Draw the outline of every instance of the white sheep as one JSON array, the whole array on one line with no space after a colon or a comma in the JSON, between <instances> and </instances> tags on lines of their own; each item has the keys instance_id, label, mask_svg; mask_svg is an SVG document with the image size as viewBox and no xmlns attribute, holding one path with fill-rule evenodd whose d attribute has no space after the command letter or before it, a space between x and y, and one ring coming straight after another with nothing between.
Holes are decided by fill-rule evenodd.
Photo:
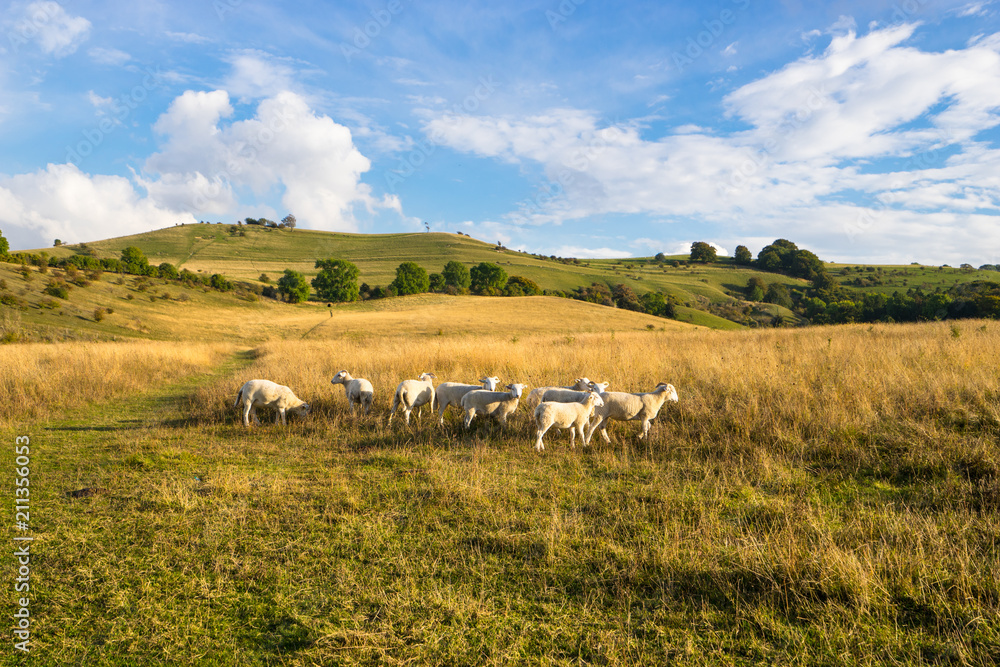
<instances>
[{"instance_id":1,"label":"white sheep","mask_svg":"<svg viewBox=\"0 0 1000 667\"><path fill-rule=\"evenodd\" d=\"M417 380L405 380L397 386L388 420L389 425L397 409L401 404L407 424L409 424L410 414L416 408L418 420L423 406L429 404L433 410L435 391L432 381L437 377L432 373L422 373Z\"/></svg>"},{"instance_id":2,"label":"white sheep","mask_svg":"<svg viewBox=\"0 0 1000 667\"><path fill-rule=\"evenodd\" d=\"M237 395L234 407L242 405L243 419L244 426L249 426L249 419L251 414L255 423L260 424L255 408L263 406L277 409L275 423L286 424L286 411L303 417L309 414L310 406L296 397L289 387L277 384L269 380L255 379L248 381L242 386Z\"/></svg>"},{"instance_id":3,"label":"white sheep","mask_svg":"<svg viewBox=\"0 0 1000 667\"><path fill-rule=\"evenodd\" d=\"M542 396L541 402L550 402L573 403L582 401L590 392L604 393L610 384L609 382L602 382L600 383L590 382L588 391L579 391L560 387L550 388L545 391Z\"/></svg>"},{"instance_id":4,"label":"white sheep","mask_svg":"<svg viewBox=\"0 0 1000 667\"><path fill-rule=\"evenodd\" d=\"M563 429L570 429L571 437L571 448L575 448L576 433L579 433L581 441L586 446L585 433L585 428L595 408L604 404L600 394L596 392L589 392L578 402L569 403L544 401L535 408L534 414L537 430L535 447L537 451L544 450L544 445L542 439L544 434L553 426Z\"/></svg>"},{"instance_id":5,"label":"white sheep","mask_svg":"<svg viewBox=\"0 0 1000 667\"><path fill-rule=\"evenodd\" d=\"M499 382L499 377L492 376L479 379L482 385L475 385L453 382L442 383L435 388L435 402L440 415L440 424L444 425L444 416L446 409L450 406L461 408L461 400L463 396L471 391L482 389L494 392Z\"/></svg>"},{"instance_id":6,"label":"white sheep","mask_svg":"<svg viewBox=\"0 0 1000 667\"><path fill-rule=\"evenodd\" d=\"M520 398L526 385L522 384L508 384L506 392L491 391L479 389L468 392L461 398L461 404L464 411L464 427L468 429L473 418L478 414L495 417L502 425L506 426L508 416L516 410Z\"/></svg>"},{"instance_id":7,"label":"white sheep","mask_svg":"<svg viewBox=\"0 0 1000 667\"><path fill-rule=\"evenodd\" d=\"M665 401L678 402L678 395L672 384L659 383L653 392L635 394L622 392L608 392L600 394L605 405L595 410L595 420L588 433L587 440L588 445L595 430L600 430L602 436L606 442L611 442L605 427L609 420L625 421L640 420L642 424L642 430L638 437L642 439L648 434L651 420L655 418Z\"/></svg>"},{"instance_id":8,"label":"white sheep","mask_svg":"<svg viewBox=\"0 0 1000 667\"><path fill-rule=\"evenodd\" d=\"M591 382L588 378L584 377L575 380L573 385L566 387L545 386L536 388L531 391L525 401L526 406L532 411L538 404L542 402L544 393L551 389L563 389L577 391L589 391Z\"/></svg>"},{"instance_id":9,"label":"white sheep","mask_svg":"<svg viewBox=\"0 0 1000 667\"><path fill-rule=\"evenodd\" d=\"M345 391L345 395L348 401L351 414L354 414L355 404L359 405L366 415L370 413L373 400L373 386L369 380L361 378L355 378L346 370L340 370L331 381L331 384L343 384Z\"/></svg>"}]
</instances>

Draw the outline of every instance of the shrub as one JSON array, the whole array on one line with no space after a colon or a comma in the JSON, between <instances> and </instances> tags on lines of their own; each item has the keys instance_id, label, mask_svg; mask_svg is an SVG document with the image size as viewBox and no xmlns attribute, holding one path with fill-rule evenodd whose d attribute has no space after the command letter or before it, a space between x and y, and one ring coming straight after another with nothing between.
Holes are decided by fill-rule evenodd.
<instances>
[{"instance_id":1,"label":"shrub","mask_svg":"<svg viewBox=\"0 0 1000 667\"><path fill-rule=\"evenodd\" d=\"M45 294L65 300L69 299L69 287L64 281L52 279L47 284L47 285L43 291Z\"/></svg>"},{"instance_id":2,"label":"shrub","mask_svg":"<svg viewBox=\"0 0 1000 667\"><path fill-rule=\"evenodd\" d=\"M396 277L390 286L395 289L396 293L400 295L407 295L420 293L429 291L430 285L429 277L425 269L413 262L403 262L397 268Z\"/></svg>"},{"instance_id":3,"label":"shrub","mask_svg":"<svg viewBox=\"0 0 1000 667\"><path fill-rule=\"evenodd\" d=\"M103 308L96 308L93 313L93 317L94 321L99 322L103 320L105 316L105 312Z\"/></svg>"}]
</instances>

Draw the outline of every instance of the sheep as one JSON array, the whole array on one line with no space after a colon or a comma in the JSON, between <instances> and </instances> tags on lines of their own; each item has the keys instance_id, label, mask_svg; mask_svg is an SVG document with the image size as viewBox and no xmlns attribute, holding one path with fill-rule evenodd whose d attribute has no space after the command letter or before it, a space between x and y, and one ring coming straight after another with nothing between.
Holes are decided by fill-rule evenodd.
<instances>
[{"instance_id":1,"label":"sheep","mask_svg":"<svg viewBox=\"0 0 1000 667\"><path fill-rule=\"evenodd\" d=\"M600 383L590 382L588 391L579 391L560 387L548 388L542 395L541 402L553 402L570 403L579 402L585 398L588 393L595 392L601 394L605 392L610 384L609 382L602 382Z\"/></svg>"},{"instance_id":2,"label":"sheep","mask_svg":"<svg viewBox=\"0 0 1000 667\"><path fill-rule=\"evenodd\" d=\"M417 419L420 417L422 406L429 404L433 410L435 391L432 382L437 377L432 373L422 373L417 380L405 380L397 386L388 420L389 425L397 409L402 404L407 426L409 423L410 413L417 408Z\"/></svg>"},{"instance_id":3,"label":"sheep","mask_svg":"<svg viewBox=\"0 0 1000 667\"><path fill-rule=\"evenodd\" d=\"M642 430L638 437L641 439L647 436L651 420L655 418L666 400L677 402L678 396L675 388L671 384L659 383L653 392L633 394L622 392L608 392L600 394L604 402L604 406L595 410L595 421L590 427L586 442L589 444L595 430L600 430L602 436L606 442L611 443L605 427L608 420L629 421L639 419L642 423Z\"/></svg>"},{"instance_id":4,"label":"sheep","mask_svg":"<svg viewBox=\"0 0 1000 667\"><path fill-rule=\"evenodd\" d=\"M373 400L373 386L369 380L361 378L353 378L347 370L340 370L331 381L331 384L341 384L344 386L345 394L349 404L350 411L353 417L355 404L359 405L366 415L370 414Z\"/></svg>"},{"instance_id":5,"label":"sheep","mask_svg":"<svg viewBox=\"0 0 1000 667\"><path fill-rule=\"evenodd\" d=\"M604 402L599 393L595 392L589 392L578 402L562 402L544 401L535 408L534 416L537 429L535 447L537 451L541 451L545 448L542 439L544 434L553 426L563 429L570 429L571 437L571 448L575 449L576 434L579 433L581 441L586 446L585 428L595 408L603 406Z\"/></svg>"},{"instance_id":6,"label":"sheep","mask_svg":"<svg viewBox=\"0 0 1000 667\"><path fill-rule=\"evenodd\" d=\"M440 424L444 425L444 415L447 408L452 405L461 408L461 400L464 395L474 390L485 389L493 392L499 382L499 377L492 376L479 379L482 385L475 385L452 382L442 383L435 388L435 402L440 414Z\"/></svg>"},{"instance_id":7,"label":"sheep","mask_svg":"<svg viewBox=\"0 0 1000 667\"><path fill-rule=\"evenodd\" d=\"M543 396L547 390L554 389L564 389L578 391L589 391L591 382L588 378L584 377L575 380L573 385L566 387L558 387L550 386L538 387L532 390L525 401L527 407L532 410L543 400Z\"/></svg>"},{"instance_id":8,"label":"sheep","mask_svg":"<svg viewBox=\"0 0 1000 667\"><path fill-rule=\"evenodd\" d=\"M274 407L277 411L274 423L286 424L286 411L303 417L309 414L310 406L296 397L289 387L277 384L269 380L255 379L248 381L242 386L237 395L234 407L242 406L244 426L249 427L249 418L252 414L255 423L260 423L255 410L258 406Z\"/></svg>"},{"instance_id":9,"label":"sheep","mask_svg":"<svg viewBox=\"0 0 1000 667\"><path fill-rule=\"evenodd\" d=\"M518 405L518 401L526 385L522 384L508 384L506 392L482 390L474 390L467 393L461 398L461 404L464 411L464 427L468 429L473 418L478 414L496 417L504 427L506 424L508 416L514 412Z\"/></svg>"}]
</instances>

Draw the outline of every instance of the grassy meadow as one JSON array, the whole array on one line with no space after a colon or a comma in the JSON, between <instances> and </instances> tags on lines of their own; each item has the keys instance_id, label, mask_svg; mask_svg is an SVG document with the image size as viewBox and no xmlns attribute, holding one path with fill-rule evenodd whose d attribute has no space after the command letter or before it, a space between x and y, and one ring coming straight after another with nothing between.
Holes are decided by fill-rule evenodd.
<instances>
[{"instance_id":1,"label":"grassy meadow","mask_svg":"<svg viewBox=\"0 0 1000 667\"><path fill-rule=\"evenodd\" d=\"M234 346L149 341L7 346L4 369L20 367L0 395L3 437L31 436L32 660L40 664L283 664L931 664L992 665L1000 661L1000 391L1000 326L991 321L724 332L691 329L464 331L440 313L437 331L395 333L383 323L309 337ZM533 429L522 406L508 430L480 419L465 433L455 412L441 428L427 415L409 427L385 419L394 385L427 369L443 380L473 381L484 373L534 386L568 382L581 375L610 382L613 390L646 391L662 380L676 385L681 402L665 406L646 442L636 440L637 424L612 424L612 443L570 450L566 432L549 432L544 453L533 450ZM263 376L290 386L315 409L307 419L244 429L232 404L242 381ZM341 388L328 381L342 367L372 380L377 393L373 415L351 417ZM93 402L62 398L68 386L94 387L96 374L101 392ZM1 568L15 571L9 549Z\"/></svg>"}]
</instances>

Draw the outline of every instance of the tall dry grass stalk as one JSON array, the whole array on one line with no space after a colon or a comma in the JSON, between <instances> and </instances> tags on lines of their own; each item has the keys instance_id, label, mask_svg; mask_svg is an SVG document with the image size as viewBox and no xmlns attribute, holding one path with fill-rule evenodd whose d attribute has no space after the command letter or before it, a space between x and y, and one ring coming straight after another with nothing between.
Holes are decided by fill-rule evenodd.
<instances>
[{"instance_id":1,"label":"tall dry grass stalk","mask_svg":"<svg viewBox=\"0 0 1000 667\"><path fill-rule=\"evenodd\" d=\"M0 346L0 367L3 371L0 381L0 424L7 426L34 420L52 418L64 410L110 399L145 392L161 383L174 381L192 374L211 370L233 352L232 346L219 343L212 344L137 341L133 342L30 344Z\"/></svg>"}]
</instances>

